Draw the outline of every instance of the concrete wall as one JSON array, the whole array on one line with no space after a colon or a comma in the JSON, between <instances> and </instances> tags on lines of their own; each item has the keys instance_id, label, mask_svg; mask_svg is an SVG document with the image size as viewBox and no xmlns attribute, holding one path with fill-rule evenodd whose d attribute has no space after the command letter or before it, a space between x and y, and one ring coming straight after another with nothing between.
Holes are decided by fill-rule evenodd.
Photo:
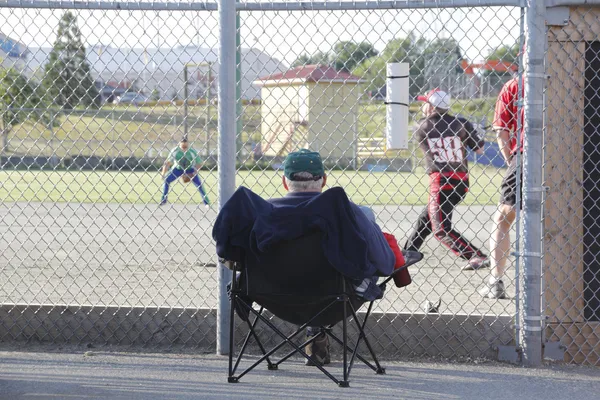
<instances>
[{"instance_id":1,"label":"concrete wall","mask_svg":"<svg viewBox=\"0 0 600 400\"><path fill-rule=\"evenodd\" d=\"M3 304L0 308L0 340L4 342L13 341L22 341L87 344L140 345L151 347L182 345L188 347L208 348L214 352L216 340L216 310L146 307L90 306ZM399 358L405 356L423 356L455 358L465 357L476 358L483 357L493 359L497 358L497 346L513 344L512 318L504 316L399 314L395 313L373 314L366 327L374 351L382 358ZM266 344L277 344L277 337L259 327L261 341ZM240 342L247 331L245 324L237 323L235 332L236 344ZM285 332L291 332L296 326L274 318L273 323ZM357 329L350 319L348 326L352 337L356 337ZM339 349L332 344L332 352L339 355ZM464 346L466 339L473 345ZM334 331L340 332L341 324ZM257 349L252 349L254 354L258 353ZM363 316L359 311L359 319Z\"/></svg>"}]
</instances>

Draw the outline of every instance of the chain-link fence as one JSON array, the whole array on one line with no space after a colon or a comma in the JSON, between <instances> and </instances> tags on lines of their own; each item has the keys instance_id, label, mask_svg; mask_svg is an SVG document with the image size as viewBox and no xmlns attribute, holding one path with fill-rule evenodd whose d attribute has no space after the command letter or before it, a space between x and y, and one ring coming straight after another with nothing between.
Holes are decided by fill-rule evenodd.
<instances>
[{"instance_id":1,"label":"chain-link fence","mask_svg":"<svg viewBox=\"0 0 600 400\"><path fill-rule=\"evenodd\" d=\"M545 238L544 243L544 259L545 305L547 322L546 335L551 342L560 342L563 347L566 361L579 363L600 364L600 328L598 323L600 316L600 286L598 214L599 151L598 120L600 113L598 102L600 63L598 8L586 6L557 9L548 31L546 108L545 184L548 188L544 217Z\"/></svg>"},{"instance_id":2,"label":"chain-link fence","mask_svg":"<svg viewBox=\"0 0 600 400\"><path fill-rule=\"evenodd\" d=\"M216 278L214 248L209 232L218 209L203 207L203 198L194 184L171 183L167 204L160 206L165 181L161 175L163 163L185 135L199 154L199 174L209 201L217 201L216 163L217 139L216 75L212 64L217 61L216 13L153 11L148 6L146 11L132 11L2 8L1 56L2 60L2 128L1 175L0 301L3 305L2 340L30 338L51 341L95 342L158 345L214 346Z\"/></svg>"},{"instance_id":3,"label":"chain-link fence","mask_svg":"<svg viewBox=\"0 0 600 400\"><path fill-rule=\"evenodd\" d=\"M415 97L437 87L453 96L451 112L479 125L490 134L496 97L504 83L518 71L517 53L499 56L503 48L514 49L520 38L520 10L508 8L471 8L446 10L380 10L282 11L241 13L240 46L274 50L274 56L288 67L283 72L259 71L261 89L262 159L274 166L290 151L305 147L321 152L328 169L328 186L343 186L354 203L373 207L383 230L395 235L402 246L407 242L429 200L428 178L423 165L424 157L417 139L413 139L407 150L385 151L386 122L386 64L392 62L410 63L410 131L423 116ZM514 301L483 298L479 292L489 275L489 270L461 271L468 263L467 257L457 257L431 234L421 248L427 260L414 271L414 284L403 290L392 289L378 305L383 333L377 330L379 351L387 356L405 354L490 356L492 347L512 343L515 309ZM477 247L486 248L504 165L492 137L486 151L470 169L470 193L454 211L456 227ZM281 184L278 172L255 170L253 175L239 178L237 184L248 186L268 198ZM514 271L511 267L505 280L509 298L514 298ZM478 28L469 21L499 21L498 29ZM468 38L484 36L485 43L477 43ZM441 302L433 315L428 308Z\"/></svg>"},{"instance_id":4,"label":"chain-link fence","mask_svg":"<svg viewBox=\"0 0 600 400\"><path fill-rule=\"evenodd\" d=\"M50 9L42 4L0 9L1 104L2 126L0 185L0 268L1 340L22 339L155 345L215 346L219 285L214 246L210 235L219 200L219 95L237 80L236 185L245 185L267 199L284 195L280 167L288 152L305 147L322 153L330 186L343 186L354 203L372 207L383 231L394 234L402 247L411 244L425 253L425 261L412 271L414 283L401 291L392 287L377 307L377 350L385 356L495 357L499 348L519 348L521 292L518 257L519 222L508 230L513 240L509 242L502 300L481 295L490 284L489 267L469 271L469 246L483 259L492 253L490 242L506 164L492 128L497 97L504 85L522 72L521 51L525 11L506 1L478 7L426 8L384 3L246 3L239 7L237 78L225 83L220 74L217 4L204 3L123 3L120 11L103 2L106 9ZM548 340L566 342L566 336L575 338L568 359L596 363L598 328L588 322L598 315L598 278L592 265L597 255L590 229L594 191L563 197L588 181L582 156L593 158L595 138L573 135L572 131L594 123L582 96L587 76L587 33L596 34L596 9L577 10L578 19L549 31L548 71L551 77L547 95L546 185L552 187L545 205L545 283ZM450 211L461 249L447 249L454 231L430 235L417 245L414 239L418 221L433 200L423 142L414 136L405 150L386 150L386 64L409 63L409 132L425 117L417 97L437 87L450 95L450 113L472 122L476 136L486 140L483 152L468 151L468 191ZM181 138L187 138L200 157L194 160L206 194L162 168L166 160L178 164L175 154ZM172 182L164 205L165 179ZM567 272L570 261L583 268ZM204 208L204 199L216 205Z\"/></svg>"}]
</instances>

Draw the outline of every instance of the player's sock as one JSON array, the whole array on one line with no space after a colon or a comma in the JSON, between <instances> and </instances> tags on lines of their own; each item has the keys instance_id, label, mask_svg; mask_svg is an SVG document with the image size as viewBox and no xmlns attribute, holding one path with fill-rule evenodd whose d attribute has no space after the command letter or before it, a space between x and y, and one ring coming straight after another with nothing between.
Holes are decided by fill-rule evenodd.
<instances>
[{"instance_id":1,"label":"player's sock","mask_svg":"<svg viewBox=\"0 0 600 400\"><path fill-rule=\"evenodd\" d=\"M196 174L192 180L193 182L197 187L199 191L203 198L203 201L205 205L210 205L210 202L206 193L204 189L201 181L198 175Z\"/></svg>"},{"instance_id":2,"label":"player's sock","mask_svg":"<svg viewBox=\"0 0 600 400\"><path fill-rule=\"evenodd\" d=\"M169 184L165 182L163 190L163 192L160 204L166 204L168 196L169 188Z\"/></svg>"}]
</instances>

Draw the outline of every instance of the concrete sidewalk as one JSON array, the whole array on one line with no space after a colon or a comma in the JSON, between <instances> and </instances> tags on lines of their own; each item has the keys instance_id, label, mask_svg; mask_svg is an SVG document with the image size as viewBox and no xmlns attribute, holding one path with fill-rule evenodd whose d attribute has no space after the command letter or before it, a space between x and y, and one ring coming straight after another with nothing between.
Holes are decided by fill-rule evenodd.
<instances>
[{"instance_id":1,"label":"concrete sidewalk","mask_svg":"<svg viewBox=\"0 0 600 400\"><path fill-rule=\"evenodd\" d=\"M363 366L356 366L351 375L349 388L339 388L314 367L306 367L298 360L293 360L278 371L269 371L263 366L246 376L237 384L226 383L227 358L211 354L127 353L73 347L61 348L54 346L29 346L16 349L2 343L0 347L0 399L151 399L394 399L502 399L587 400L598 398L600 391L600 368L557 365L548 365L538 369L530 369L487 361L466 364L413 361L399 362L381 362L387 368L387 375L378 376ZM333 372L337 373L340 363L333 362Z\"/></svg>"}]
</instances>

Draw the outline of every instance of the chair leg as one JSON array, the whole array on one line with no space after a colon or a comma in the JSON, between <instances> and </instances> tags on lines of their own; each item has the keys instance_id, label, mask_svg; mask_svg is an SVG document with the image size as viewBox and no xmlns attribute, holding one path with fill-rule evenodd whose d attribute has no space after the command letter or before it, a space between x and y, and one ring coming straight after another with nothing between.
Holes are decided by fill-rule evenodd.
<instances>
[{"instance_id":1,"label":"chair leg","mask_svg":"<svg viewBox=\"0 0 600 400\"><path fill-rule=\"evenodd\" d=\"M291 340L297 335L298 335L303 328L300 328L290 335L286 336L283 332L274 325L266 318L261 315L259 317L269 328L283 339L283 341L277 345L266 354L257 361L251 366L239 375L239 379L240 378L251 370L257 365L285 345L286 343L292 346L296 351L298 353L302 355L306 358L310 358L303 349L302 349ZM316 364L315 366L335 383L340 385L340 381L320 365ZM256 310L252 310L253 313L256 313Z\"/></svg>"},{"instance_id":2,"label":"chair leg","mask_svg":"<svg viewBox=\"0 0 600 400\"><path fill-rule=\"evenodd\" d=\"M250 320L246 321L248 325L249 329L249 333L251 333L260 349L263 355L266 355L266 351L254 329L256 326L258 321L258 317L255 317L255 318L252 324L250 324ZM268 365L268 369L271 370L277 370L278 368L277 364L275 364L271 361L269 357L267 355L266 360ZM262 314L264 307L260 307L259 314Z\"/></svg>"},{"instance_id":3,"label":"chair leg","mask_svg":"<svg viewBox=\"0 0 600 400\"><path fill-rule=\"evenodd\" d=\"M234 294L231 298L230 303L230 316L229 339L229 344L228 359L229 365L228 382L230 383L237 382L237 380L233 380L235 371L233 368L233 363L234 341L234 329L235 319L234 302L236 301L237 295Z\"/></svg>"},{"instance_id":4,"label":"chair leg","mask_svg":"<svg viewBox=\"0 0 600 400\"><path fill-rule=\"evenodd\" d=\"M249 330L245 338L234 366L230 375L230 376L234 374L238 367L249 343L251 335L255 340L264 356L266 353L266 351L254 329L256 326L259 319L256 316L254 320L251 324L248 318L246 321L248 325ZM277 365L273 363L267 355L266 359L268 366L268 370L277 370ZM249 309L252 307L240 299L236 299L236 301L239 301L241 306L245 307ZM265 307L260 307L262 308L258 312L260 315L263 311ZM233 350L231 350L229 354L233 354Z\"/></svg>"},{"instance_id":5,"label":"chair leg","mask_svg":"<svg viewBox=\"0 0 600 400\"><path fill-rule=\"evenodd\" d=\"M377 371L377 367L372 364L366 359L357 352L356 353L356 358L358 359L373 370L373 371ZM343 346L343 341L334 335L334 334L330 333L329 336L337 343L341 346ZM353 349L348 346L347 345L347 349L350 351L354 351L354 349Z\"/></svg>"},{"instance_id":6,"label":"chair leg","mask_svg":"<svg viewBox=\"0 0 600 400\"><path fill-rule=\"evenodd\" d=\"M343 366L343 381L339 383L339 387L349 387L348 376L348 367L347 352L348 348L347 343L347 307L349 303L349 299L347 295L344 295L343 306Z\"/></svg>"},{"instance_id":7,"label":"chair leg","mask_svg":"<svg viewBox=\"0 0 600 400\"><path fill-rule=\"evenodd\" d=\"M346 343L346 349L352 352L352 357L350 361L348 374L350 374L355 358L358 359L378 374L385 374L385 369L379 363L378 359L371 346L364 331L369 316L372 309L373 302L372 301L361 324L355 309L354 309L350 303L350 308L359 333L357 341L353 348L350 348ZM357 351L361 340L365 340L365 342L373 360L376 365L374 365L366 359ZM334 341L340 345L344 346L344 342L337 337L328 329L327 333Z\"/></svg>"},{"instance_id":8,"label":"chair leg","mask_svg":"<svg viewBox=\"0 0 600 400\"><path fill-rule=\"evenodd\" d=\"M371 355L376 366L375 372L378 374L385 374L385 369L380 365L377 357L364 331L369 317L371 313L374 302L375 301L371 301L369 305L368 309L362 322L360 325L355 309L351 307L352 314L355 321L359 330L359 337L357 341L357 346L362 337Z\"/></svg>"}]
</instances>

